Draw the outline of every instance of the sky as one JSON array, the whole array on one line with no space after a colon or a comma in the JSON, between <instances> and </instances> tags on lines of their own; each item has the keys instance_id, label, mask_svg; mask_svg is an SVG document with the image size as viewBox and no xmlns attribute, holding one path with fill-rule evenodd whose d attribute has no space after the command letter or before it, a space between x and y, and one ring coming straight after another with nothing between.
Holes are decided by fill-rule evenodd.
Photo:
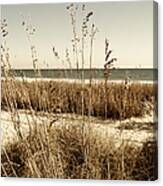
<instances>
[{"instance_id":1,"label":"sky","mask_svg":"<svg viewBox=\"0 0 163 186\"><path fill-rule=\"evenodd\" d=\"M93 50L93 68L103 68L104 64L104 58L105 38L108 38L110 42L110 49L113 51L112 56L118 59L114 66L118 68L153 68L153 1L138 1L136 2L119 2L85 3L87 12L93 11L93 15L90 22L95 24L99 31L95 36ZM71 38L73 37L69 14L66 9L67 4L61 3L62 4L47 4L5 5L1 6L1 17L7 19L9 36L6 38L11 54L11 64L13 68L32 68L32 63L30 45L22 25L22 21L28 21L36 28L36 32L32 40L36 47L39 60L39 68L68 68L69 66L65 59L65 51L67 47L69 50L72 67L76 68L76 64L73 58ZM90 40L88 38L85 47L85 68L89 67ZM82 13L81 9L82 5L80 2L78 5L79 6L77 16L77 25L78 33L81 33ZM54 56L52 49L54 45L60 56L64 61L57 60ZM79 52L79 57L81 59L81 55ZM23 13L24 18L21 17ZM79 62L81 67L81 60Z\"/></svg>"}]
</instances>

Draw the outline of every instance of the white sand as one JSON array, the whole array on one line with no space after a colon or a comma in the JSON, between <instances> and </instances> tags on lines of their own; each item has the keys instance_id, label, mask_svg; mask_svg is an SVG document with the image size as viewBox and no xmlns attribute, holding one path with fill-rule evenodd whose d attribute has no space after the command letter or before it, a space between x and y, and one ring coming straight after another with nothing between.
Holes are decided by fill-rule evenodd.
<instances>
[{"instance_id":1,"label":"white sand","mask_svg":"<svg viewBox=\"0 0 163 186\"><path fill-rule=\"evenodd\" d=\"M88 121L88 117L84 117L84 119L89 125L86 126L91 126L91 132L93 132L93 134L99 135L101 139L104 139L105 141L110 139L115 140L115 146L119 146L122 138L126 141L130 143L132 145L136 145L140 146L144 142L150 139L152 139L156 137L156 133L153 131L143 130L139 130L139 128L135 129L125 129L121 130L119 127L124 125L125 124L130 123L134 125L134 122L139 123L140 126L144 123L153 123L154 121L153 115L149 116L146 116L142 118L133 118L122 121L123 122L108 120L101 120L91 116L91 120L89 124ZM23 137L27 137L29 133L30 129L29 128L29 123L34 122L32 123L43 124L48 125L54 116L48 114L47 116L39 113L36 117L36 115L33 116L25 111L19 111L20 123L20 129L23 135ZM8 112L2 111L1 114L1 126L2 142L2 146L4 146L8 143L13 143L13 141L18 140L18 138L10 115ZM72 114L62 114L58 116L58 119L55 125L55 127L59 127L64 125L64 126L72 124L81 124L82 122L82 117L78 115Z\"/></svg>"}]
</instances>

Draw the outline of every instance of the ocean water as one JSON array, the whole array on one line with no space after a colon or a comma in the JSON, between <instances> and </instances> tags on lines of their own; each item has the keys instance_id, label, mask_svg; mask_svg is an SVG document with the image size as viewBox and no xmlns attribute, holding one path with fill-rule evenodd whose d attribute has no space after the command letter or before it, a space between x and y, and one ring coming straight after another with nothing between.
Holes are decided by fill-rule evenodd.
<instances>
[{"instance_id":1,"label":"ocean water","mask_svg":"<svg viewBox=\"0 0 163 186\"><path fill-rule=\"evenodd\" d=\"M39 75L44 78L57 79L81 79L83 73L84 77L84 79L88 79L91 77L94 79L104 79L104 69L91 69L93 70L87 69L82 70L72 69L41 69ZM112 70L111 70L109 78L111 80L123 80L128 77L129 78L132 80L145 81L157 81L157 77L158 71L157 69L114 69ZM31 69L14 69L12 71L16 77L21 77L32 78L36 76L36 73ZM1 71L1 75L3 78L4 74L3 71Z\"/></svg>"}]
</instances>

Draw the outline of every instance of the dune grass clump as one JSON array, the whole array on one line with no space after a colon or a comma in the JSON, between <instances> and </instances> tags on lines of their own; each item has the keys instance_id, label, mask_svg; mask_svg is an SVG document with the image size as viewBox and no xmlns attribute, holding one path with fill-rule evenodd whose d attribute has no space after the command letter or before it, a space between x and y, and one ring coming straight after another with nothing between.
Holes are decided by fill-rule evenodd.
<instances>
[{"instance_id":1,"label":"dune grass clump","mask_svg":"<svg viewBox=\"0 0 163 186\"><path fill-rule=\"evenodd\" d=\"M137 117L142 116L147 113L147 106L149 106L148 111L151 110L152 106L156 97L155 90L155 86L148 84L144 84L134 83L130 85L121 84L107 83L107 89L105 83L92 84L91 90L91 94L90 96L89 88L89 84L85 84L83 88L82 84L76 83L61 82L51 81L47 82L43 81L26 82L16 81L15 84L15 100L17 104L17 109L33 109L39 111L56 112L58 107L62 113L72 113L81 114L84 109L84 115L88 115L90 110L90 106L89 101L91 96L91 111L90 115L105 118L103 117L114 119L122 119L129 118L134 116ZM10 90L7 86L6 82L2 80L2 101L1 105L3 109L7 108L7 100L10 95ZM107 116L106 113L106 108L103 106L107 103ZM83 109L82 106L82 95L84 99L83 102ZM10 82L7 83L10 84Z\"/></svg>"},{"instance_id":2,"label":"dune grass clump","mask_svg":"<svg viewBox=\"0 0 163 186\"><path fill-rule=\"evenodd\" d=\"M109 138L105 140L96 135L90 128L84 135L84 142L83 139L82 125L73 125L55 127L53 127L49 132L47 127L43 126L39 126L37 132L36 131L31 135L21 141L10 144L4 149L2 149L2 176L9 176L47 178L60 178L89 179L117 179L133 180L131 179L141 180L156 179L157 175L156 172L156 168L153 160L155 157L156 144L153 143L153 148L145 143L141 149L139 146L132 146L125 142L117 148L115 148L114 141ZM123 151L123 157L121 156Z\"/></svg>"}]
</instances>

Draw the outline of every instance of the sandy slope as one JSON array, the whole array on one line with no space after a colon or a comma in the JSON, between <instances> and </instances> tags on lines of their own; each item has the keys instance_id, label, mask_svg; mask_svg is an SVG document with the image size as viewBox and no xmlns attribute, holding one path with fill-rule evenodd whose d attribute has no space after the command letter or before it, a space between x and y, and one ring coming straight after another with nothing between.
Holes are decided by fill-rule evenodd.
<instances>
[{"instance_id":1,"label":"sandy slope","mask_svg":"<svg viewBox=\"0 0 163 186\"><path fill-rule=\"evenodd\" d=\"M89 120L87 116L83 118L81 116L73 114L61 114L57 116L57 120L54 125L53 127L57 127L76 124L81 124L83 121L88 124L86 126L90 126L91 130L95 135L99 135L101 139L107 140L111 139L115 141L115 146L119 146L122 138L126 141L130 143L132 145L136 145L140 146L141 144L147 140L154 140L156 137L156 121L154 121L154 119L153 115L149 115L142 118L133 118L122 121L105 120L101 120L94 117L91 117ZM27 124L33 122L39 124L44 124L49 125L50 121L52 121L56 116L43 113L32 114L27 113L27 111L21 110L23 111L19 111L20 125L20 129L24 137L26 137L29 133L30 126ZM14 128L14 125L11 116L8 112L2 110L1 115L1 132L2 146L4 146L8 143L12 143L14 140L18 140L18 138Z\"/></svg>"}]
</instances>

